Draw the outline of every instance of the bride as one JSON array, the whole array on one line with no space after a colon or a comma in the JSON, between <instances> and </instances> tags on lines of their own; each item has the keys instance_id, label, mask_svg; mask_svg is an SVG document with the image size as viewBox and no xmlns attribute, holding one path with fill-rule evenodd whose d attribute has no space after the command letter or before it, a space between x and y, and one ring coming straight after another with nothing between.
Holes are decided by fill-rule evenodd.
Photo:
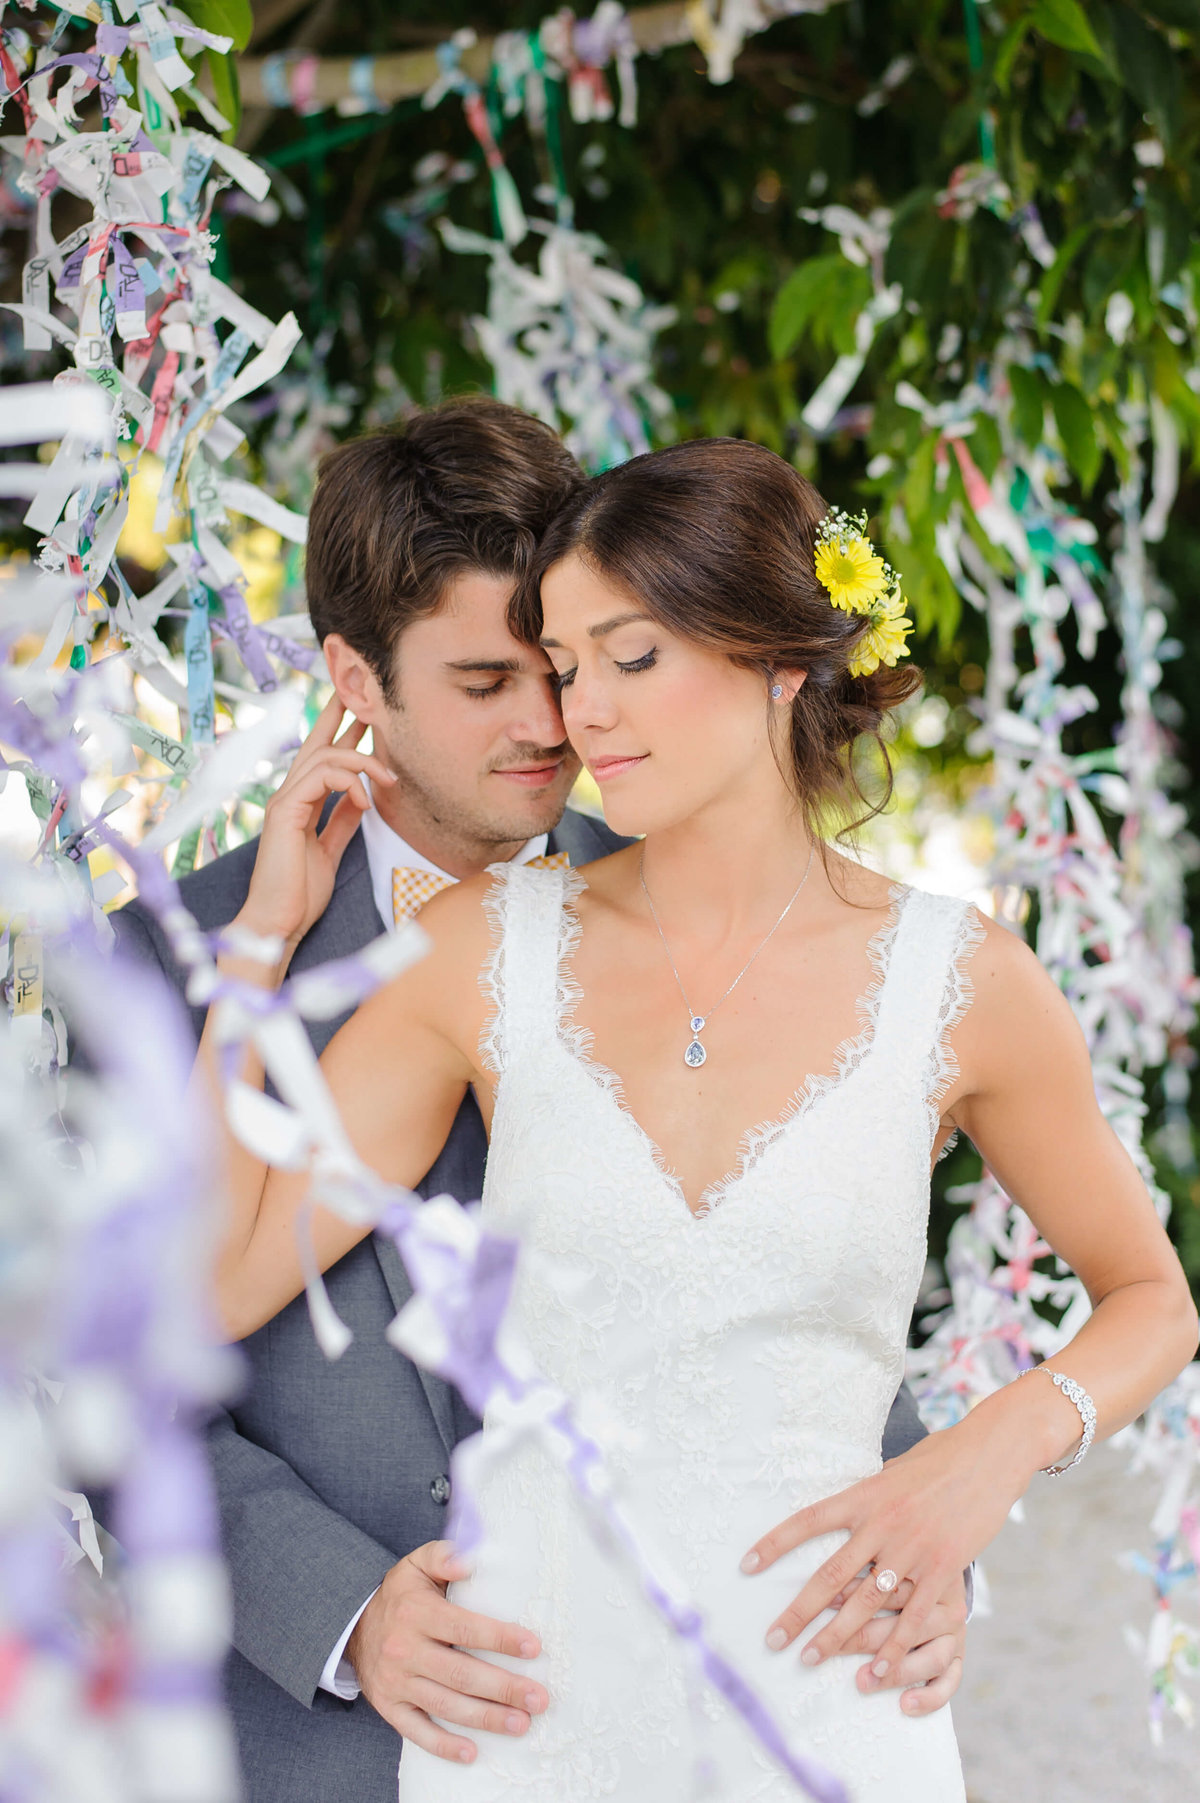
<instances>
[{"instance_id":1,"label":"bride","mask_svg":"<svg viewBox=\"0 0 1200 1803\"><path fill-rule=\"evenodd\" d=\"M950 1711L908 1719L888 1690L862 1694L851 1661L832 1657L886 1601L901 1606L875 1668L881 1674L915 1644L948 1583L992 1538L1039 1468L1062 1468L1135 1417L1192 1356L1198 1325L1185 1280L1136 1169L1099 1112L1083 1037L1063 996L1024 943L965 904L886 880L836 851L830 828L858 798L849 753L912 688L898 584L867 542L783 460L752 443L687 442L596 477L550 529L513 621L553 662L569 737L601 788L609 825L639 841L578 873L503 864L438 896L421 915L433 949L359 1010L328 1047L322 1066L358 1153L386 1179L412 1186L432 1164L469 1085L491 1129L484 1215L525 1246L510 1317L544 1374L592 1411L630 1516L686 1580L719 1640L795 1742L843 1778L854 1803L963 1803ZM476 1762L458 1768L405 1744L400 1803L675 1801L690 1793L696 1753L710 1757L729 1803L780 1803L795 1792L717 1695L691 1696L680 1649L589 1539L559 1473L535 1443L487 1466L475 1499L486 1533L455 1600L537 1630L549 1706L522 1737L484 1736ZM923 1267L931 1163L960 1128L1090 1291L1095 1313L1061 1355L881 1469L880 1445ZM220 1306L234 1336L257 1329L303 1288L293 1228L305 1180L261 1165L229 1143L233 1220L219 1263ZM271 933L273 887L292 879L282 864L259 870L240 924ZM318 1210L314 1237L322 1268L342 1257L366 1230ZM327 789L346 789L354 758L328 759Z\"/></svg>"}]
</instances>

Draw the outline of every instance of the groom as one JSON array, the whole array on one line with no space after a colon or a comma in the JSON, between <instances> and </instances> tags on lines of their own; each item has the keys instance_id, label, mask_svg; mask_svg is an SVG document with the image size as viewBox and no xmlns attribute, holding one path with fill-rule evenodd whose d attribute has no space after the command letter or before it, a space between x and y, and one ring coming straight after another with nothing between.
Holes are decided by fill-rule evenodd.
<instances>
[{"instance_id":1,"label":"groom","mask_svg":"<svg viewBox=\"0 0 1200 1803\"><path fill-rule=\"evenodd\" d=\"M340 1362L327 1363L315 1345L303 1296L243 1343L247 1372L244 1394L212 1426L209 1443L234 1598L234 1642L226 1677L249 1803L383 1803L395 1797L398 1733L449 1759L473 1757L473 1734L519 1732L552 1701L540 1685L474 1655L498 1650L531 1657L538 1645L520 1625L466 1616L444 1597L451 1552L443 1540L452 1448L479 1426L455 1392L387 1346L383 1330L412 1293L391 1241L369 1236L326 1274L331 1299L355 1337ZM602 823L565 807L580 765L567 743L546 657L510 636L506 605L543 529L583 479L573 459L550 429L519 410L483 398L448 402L391 431L347 443L323 460L310 518L306 575L310 611L336 693L308 742L329 746L344 708L372 726L374 749L399 778L377 796L342 855L326 909L294 951L292 972L351 953L417 910L440 888L502 860L593 860L623 844ZM949 1700L961 1675L961 1611L954 1602L896 1675L912 1713L927 1713ZM247 898L258 846L252 841L183 880L182 899L204 930L229 923ZM472 1200L481 1192L486 1145L479 1109L468 1095L444 1150L418 1190ZM183 979L153 915L136 901L112 917L123 948L160 968L182 994ZM884 1454L895 1457L924 1432L903 1390L888 1422ZM308 1024L318 1054L343 1021ZM852 1647L868 1657L882 1641L882 1619Z\"/></svg>"}]
</instances>

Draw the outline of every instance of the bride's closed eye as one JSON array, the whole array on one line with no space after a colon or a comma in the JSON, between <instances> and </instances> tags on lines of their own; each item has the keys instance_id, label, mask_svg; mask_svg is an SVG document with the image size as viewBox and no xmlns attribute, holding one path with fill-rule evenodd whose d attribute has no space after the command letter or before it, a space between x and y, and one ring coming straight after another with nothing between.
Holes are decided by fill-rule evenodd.
<instances>
[{"instance_id":1,"label":"bride's closed eye","mask_svg":"<svg viewBox=\"0 0 1200 1803\"><path fill-rule=\"evenodd\" d=\"M658 655L657 647L652 649L638 659L627 662L614 660L617 669L627 674L639 673L651 669L656 664ZM571 685L577 669L573 669L557 674L555 681L559 691Z\"/></svg>"}]
</instances>

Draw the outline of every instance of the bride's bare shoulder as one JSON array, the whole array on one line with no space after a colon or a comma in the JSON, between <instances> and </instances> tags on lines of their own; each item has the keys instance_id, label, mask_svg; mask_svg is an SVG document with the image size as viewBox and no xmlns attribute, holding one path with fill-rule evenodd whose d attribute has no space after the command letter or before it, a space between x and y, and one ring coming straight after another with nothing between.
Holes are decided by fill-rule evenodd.
<instances>
[{"instance_id":1,"label":"bride's bare shoulder","mask_svg":"<svg viewBox=\"0 0 1200 1803\"><path fill-rule=\"evenodd\" d=\"M857 910L888 910L894 902L897 886L896 879L827 845L818 848L832 892L839 899Z\"/></svg>"},{"instance_id":2,"label":"bride's bare shoulder","mask_svg":"<svg viewBox=\"0 0 1200 1803\"><path fill-rule=\"evenodd\" d=\"M577 867L577 873L588 890L599 898L609 900L623 894L632 882L636 883L642 852L642 842L638 840L606 855Z\"/></svg>"}]
</instances>

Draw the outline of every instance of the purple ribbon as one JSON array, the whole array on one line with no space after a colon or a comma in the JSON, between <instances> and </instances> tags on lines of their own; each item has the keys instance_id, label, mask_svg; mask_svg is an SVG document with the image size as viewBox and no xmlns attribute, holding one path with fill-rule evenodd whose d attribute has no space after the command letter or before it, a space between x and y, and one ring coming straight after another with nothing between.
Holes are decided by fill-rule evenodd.
<instances>
[{"instance_id":1,"label":"purple ribbon","mask_svg":"<svg viewBox=\"0 0 1200 1803\"><path fill-rule=\"evenodd\" d=\"M119 1481L117 1530L131 1560L152 1574L155 1560L188 1553L210 1553L217 1543L213 1502L196 1430L197 1411L220 1388L217 1369L161 1372L162 1312L180 1208L194 1205L198 1176L195 1150L180 1138L189 1055L180 1010L145 973L113 966L88 977L83 1007L85 1040L120 1093L136 1096L139 1116L161 1139L160 1176L151 1193L132 1196L116 1218L107 1218L83 1241L63 1310L71 1368L113 1369L139 1399L138 1444ZM423 1230L421 1201L361 1171L346 1179L399 1249L416 1294L434 1309L444 1347L435 1367L480 1416L496 1396L534 1398L543 1381L517 1373L505 1361L498 1343L516 1272L518 1243L483 1229L467 1239L468 1251ZM792 1750L769 1709L709 1640L701 1612L668 1594L640 1550L635 1536L595 1476L602 1465L601 1449L576 1424L572 1405L547 1388L556 1440L567 1447L566 1470L597 1533L630 1566L647 1601L689 1649L703 1672L779 1766L817 1803L847 1803L845 1789L828 1771ZM156 912L182 964L211 971L210 952L157 858L127 845L104 821L90 829L120 853L137 875L142 899ZM74 681L66 680L57 694L57 717L37 720L28 708L10 707L3 737L64 769L74 721ZM135 1671L134 1691L156 1700L209 1699L212 1672L177 1662ZM291 1007L303 994L299 980L273 995L226 978L225 987L250 1009ZM340 961L340 973L356 995L364 996L379 981L360 957ZM478 1525L465 1498L456 1499L455 1530L469 1534ZM176 1385L187 1406L172 1414L167 1384ZM71 745L72 787L82 773Z\"/></svg>"},{"instance_id":2,"label":"purple ribbon","mask_svg":"<svg viewBox=\"0 0 1200 1803\"><path fill-rule=\"evenodd\" d=\"M269 692L278 688L278 679L267 656L260 637L250 617L244 593L240 584L232 583L218 591L226 616L225 626L226 634L236 646L243 663L260 692Z\"/></svg>"}]
</instances>

